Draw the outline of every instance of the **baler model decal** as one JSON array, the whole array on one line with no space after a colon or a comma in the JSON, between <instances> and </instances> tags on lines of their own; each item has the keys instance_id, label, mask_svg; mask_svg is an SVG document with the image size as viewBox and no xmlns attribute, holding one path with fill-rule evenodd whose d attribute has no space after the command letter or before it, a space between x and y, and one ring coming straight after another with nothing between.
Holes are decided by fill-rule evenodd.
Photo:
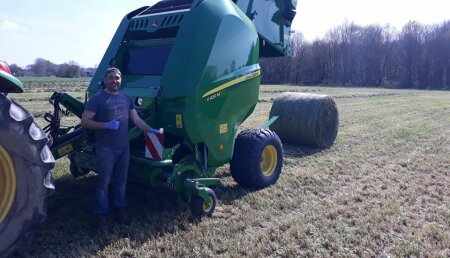
<instances>
[{"instance_id":1,"label":"baler model decal","mask_svg":"<svg viewBox=\"0 0 450 258\"><path fill-rule=\"evenodd\" d=\"M256 71L251 73L240 77L221 85L209 91L202 96L202 98L204 98L208 96L218 92L224 89L228 88L237 84L260 76L260 70L258 70Z\"/></svg>"}]
</instances>

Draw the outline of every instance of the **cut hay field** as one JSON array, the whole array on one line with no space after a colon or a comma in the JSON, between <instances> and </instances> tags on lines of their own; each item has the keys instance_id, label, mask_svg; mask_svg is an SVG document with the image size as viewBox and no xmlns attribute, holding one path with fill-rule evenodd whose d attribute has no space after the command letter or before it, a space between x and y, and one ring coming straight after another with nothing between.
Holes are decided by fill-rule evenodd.
<instances>
[{"instance_id":1,"label":"cut hay field","mask_svg":"<svg viewBox=\"0 0 450 258\"><path fill-rule=\"evenodd\" d=\"M114 226L107 236L91 229L91 208L95 178L92 174L79 178L72 178L69 172L67 159L58 160L54 172L56 191L49 199L47 220L36 232L31 248L21 255L25 257L297 257L450 257L450 92L361 88L319 87L302 87L266 85L261 87L260 101L254 112L242 127L255 127L267 120L272 101L283 91L290 91L326 94L335 98L341 119L336 143L331 148L323 150L284 144L284 162L283 171L277 184L259 191L251 191L240 187L232 179L228 165L219 168L216 175L221 178L221 186L215 189L218 199L217 209L212 217L199 220L193 218L187 205L179 202L172 196L158 195L129 184L128 195L133 222L132 226ZM43 125L42 113L52 107L45 102L53 89L63 90L83 100L86 81L63 85L29 80L26 94L10 95L35 114L39 122Z\"/></svg>"}]
</instances>

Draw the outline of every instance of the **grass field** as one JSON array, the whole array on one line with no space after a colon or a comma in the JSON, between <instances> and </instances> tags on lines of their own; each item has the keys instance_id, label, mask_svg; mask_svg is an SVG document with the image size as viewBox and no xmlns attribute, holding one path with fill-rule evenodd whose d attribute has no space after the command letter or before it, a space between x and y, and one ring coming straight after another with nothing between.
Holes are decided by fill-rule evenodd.
<instances>
[{"instance_id":1,"label":"grass field","mask_svg":"<svg viewBox=\"0 0 450 258\"><path fill-rule=\"evenodd\" d=\"M284 162L283 171L277 184L259 191L250 191L240 187L232 179L228 165L219 168L216 175L221 178L221 186L215 189L218 199L218 206L213 217L200 220L193 218L186 204L178 202L174 196L158 195L129 184L128 195L133 222L132 226L114 226L109 235L103 235L91 229L91 205L93 201L94 175L73 179L68 171L68 159L59 160L54 171L57 190L49 199L47 220L37 231L31 247L23 256L28 257L162 257L313 257L450 257L450 92L376 89L365 88L262 86L259 103L251 117L243 124L243 128L261 125L267 119L273 99L284 91L293 91L326 94L334 97L340 113L340 124L337 140L331 148L323 150L284 144ZM62 85L49 82L29 82L30 93L12 96L35 114L43 126L42 113L52 107L45 104L52 90L64 90L83 100L85 82L78 82L74 87L69 83Z\"/></svg>"}]
</instances>

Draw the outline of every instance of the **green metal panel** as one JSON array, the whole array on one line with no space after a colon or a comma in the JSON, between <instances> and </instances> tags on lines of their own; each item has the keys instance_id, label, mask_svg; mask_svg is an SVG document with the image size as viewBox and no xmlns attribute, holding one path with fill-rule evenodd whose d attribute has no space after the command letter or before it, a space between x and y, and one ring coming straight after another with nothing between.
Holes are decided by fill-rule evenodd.
<instances>
[{"instance_id":1,"label":"green metal panel","mask_svg":"<svg viewBox=\"0 0 450 258\"><path fill-rule=\"evenodd\" d=\"M2 70L0 70L0 93L22 93L24 90L22 83L15 77L12 75Z\"/></svg>"},{"instance_id":2,"label":"green metal panel","mask_svg":"<svg viewBox=\"0 0 450 258\"><path fill-rule=\"evenodd\" d=\"M291 52L291 47L289 41L289 39L291 32L290 26L295 15L297 0L267 0L263 1L255 0L237 0L236 3L246 14L256 26L260 38L261 48L260 57L269 57L289 55Z\"/></svg>"},{"instance_id":3,"label":"green metal panel","mask_svg":"<svg viewBox=\"0 0 450 258\"><path fill-rule=\"evenodd\" d=\"M89 96L101 89L100 84L103 78L105 70L112 66L116 66L115 57L121 46L121 44L127 31L131 18L149 7L145 6L135 10L135 11L131 12L123 18L106 51L98 67L97 71L91 81L89 85L88 90Z\"/></svg>"},{"instance_id":4,"label":"green metal panel","mask_svg":"<svg viewBox=\"0 0 450 258\"><path fill-rule=\"evenodd\" d=\"M194 7L184 19L181 25L161 82L163 88L162 101L163 118L166 131L187 139L191 144L206 143L209 151L208 163L213 166L221 165L230 161L237 127L253 110L257 102L259 89L258 38L255 27L242 11L229 0L206 0L194 2ZM177 115L182 121L177 126Z\"/></svg>"},{"instance_id":5,"label":"green metal panel","mask_svg":"<svg viewBox=\"0 0 450 258\"><path fill-rule=\"evenodd\" d=\"M64 93L54 92L50 98L50 102L53 104L56 101L63 106L69 111L79 118L81 118L84 111L84 107L83 103L71 96L66 93Z\"/></svg>"}]
</instances>

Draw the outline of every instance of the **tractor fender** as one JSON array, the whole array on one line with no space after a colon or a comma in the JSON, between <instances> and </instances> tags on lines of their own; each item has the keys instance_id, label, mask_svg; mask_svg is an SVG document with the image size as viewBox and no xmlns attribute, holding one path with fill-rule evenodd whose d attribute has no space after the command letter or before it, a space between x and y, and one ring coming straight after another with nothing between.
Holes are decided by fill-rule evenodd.
<instances>
[{"instance_id":1,"label":"tractor fender","mask_svg":"<svg viewBox=\"0 0 450 258\"><path fill-rule=\"evenodd\" d=\"M22 83L15 77L12 75L10 70L6 63L2 61L0 61L0 93L6 93L4 94L11 93L21 93L24 91Z\"/></svg>"}]
</instances>

